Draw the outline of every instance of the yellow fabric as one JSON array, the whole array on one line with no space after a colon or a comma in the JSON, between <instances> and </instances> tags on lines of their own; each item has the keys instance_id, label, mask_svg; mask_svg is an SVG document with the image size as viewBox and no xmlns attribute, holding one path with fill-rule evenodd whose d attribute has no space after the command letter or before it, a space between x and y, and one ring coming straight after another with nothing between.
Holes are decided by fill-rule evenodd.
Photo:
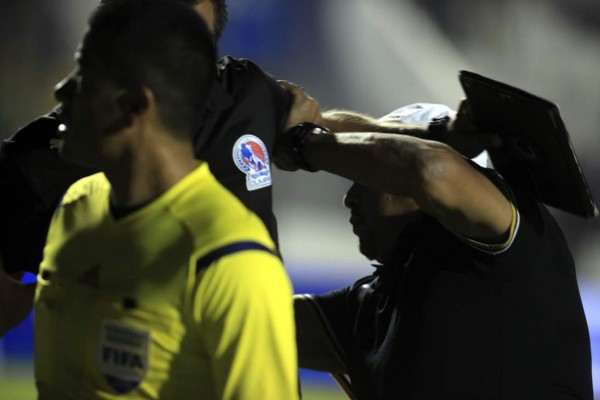
<instances>
[{"instance_id":1,"label":"yellow fabric","mask_svg":"<svg viewBox=\"0 0 600 400\"><path fill-rule=\"evenodd\" d=\"M35 375L41 399L290 399L298 398L295 340L291 286L279 259L266 251L248 250L224 256L197 275L196 261L210 251L238 241L254 241L272 249L274 245L260 220L219 184L204 163L160 197L141 209L115 222L109 211L110 185L102 173L80 180L70 188L52 221L38 279L35 307ZM120 388L126 392L120 395L115 388Z\"/></svg>"}]
</instances>

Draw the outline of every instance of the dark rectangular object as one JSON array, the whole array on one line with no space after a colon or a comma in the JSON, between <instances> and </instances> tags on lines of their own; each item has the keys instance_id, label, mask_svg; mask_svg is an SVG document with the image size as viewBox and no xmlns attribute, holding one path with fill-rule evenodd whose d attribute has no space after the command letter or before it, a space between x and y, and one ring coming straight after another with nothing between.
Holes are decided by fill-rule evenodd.
<instances>
[{"instance_id":1,"label":"dark rectangular object","mask_svg":"<svg viewBox=\"0 0 600 400\"><path fill-rule=\"evenodd\" d=\"M514 87L468 71L460 71L459 79L468 100L474 123L480 130L499 134L503 140L503 147L487 150L495 167L505 178L515 190L528 191L543 203L585 218L598 218L598 210L594 202L557 106L553 103Z\"/></svg>"}]
</instances>

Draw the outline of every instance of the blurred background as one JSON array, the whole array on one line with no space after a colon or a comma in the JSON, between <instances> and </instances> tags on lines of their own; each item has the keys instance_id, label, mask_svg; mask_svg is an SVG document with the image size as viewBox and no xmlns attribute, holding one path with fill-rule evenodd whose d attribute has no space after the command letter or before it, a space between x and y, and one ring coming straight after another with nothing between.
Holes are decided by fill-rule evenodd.
<instances>
[{"instance_id":1,"label":"blurred background","mask_svg":"<svg viewBox=\"0 0 600 400\"><path fill-rule=\"evenodd\" d=\"M594 197L600 202L600 3L596 0L378 0L278 1L274 0L231 0L230 21L220 45L221 54L250 58L278 78L290 80L300 84L319 101L323 109L344 108L381 116L402 105L417 102L438 102L455 107L463 96L457 77L459 69L470 70L519 87L558 104ZM53 108L52 86L74 67L73 53L84 30L87 17L97 4L96 0L43 0L34 2L4 1L0 3L0 138L7 138L25 123ZM275 171L275 206L279 221L281 246L296 292L323 292L349 284L372 270L368 262L359 255L341 200L350 182L321 173L310 174L302 172L287 176L285 172ZM600 222L586 220L553 210L566 235L578 268L578 276L592 340L596 398L600 398ZM34 398L32 374L32 318L0 341L0 398L12 400ZM327 375L301 371L305 399L344 399L344 395Z\"/></svg>"}]
</instances>

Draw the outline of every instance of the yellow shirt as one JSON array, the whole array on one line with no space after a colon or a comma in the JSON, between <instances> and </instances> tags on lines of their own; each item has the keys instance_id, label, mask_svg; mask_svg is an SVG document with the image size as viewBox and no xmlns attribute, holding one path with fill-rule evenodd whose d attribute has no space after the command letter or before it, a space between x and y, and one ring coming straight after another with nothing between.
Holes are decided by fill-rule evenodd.
<instances>
[{"instance_id":1,"label":"yellow shirt","mask_svg":"<svg viewBox=\"0 0 600 400\"><path fill-rule=\"evenodd\" d=\"M262 222L214 179L207 166L203 164L150 204L118 220L111 216L109 205L110 184L102 173L81 179L69 189L52 221L38 279L35 306L35 373L40 399L289 399L298 398L295 338L291 285L278 257L267 251L248 249L221 256L204 268L197 269L198 261L213 251L235 243L253 242L272 250L274 246Z\"/></svg>"}]
</instances>

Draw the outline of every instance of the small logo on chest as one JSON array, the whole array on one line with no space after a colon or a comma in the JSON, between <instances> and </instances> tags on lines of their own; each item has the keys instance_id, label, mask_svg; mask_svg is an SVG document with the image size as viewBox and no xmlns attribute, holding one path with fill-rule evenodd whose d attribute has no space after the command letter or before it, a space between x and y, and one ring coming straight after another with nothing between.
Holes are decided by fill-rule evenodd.
<instances>
[{"instance_id":1,"label":"small logo on chest","mask_svg":"<svg viewBox=\"0 0 600 400\"><path fill-rule=\"evenodd\" d=\"M101 372L105 379L114 390L121 394L129 392L137 388L144 378L148 369L149 357L150 332L132 327L116 321L104 320L101 327L98 354L98 360Z\"/></svg>"}]
</instances>

